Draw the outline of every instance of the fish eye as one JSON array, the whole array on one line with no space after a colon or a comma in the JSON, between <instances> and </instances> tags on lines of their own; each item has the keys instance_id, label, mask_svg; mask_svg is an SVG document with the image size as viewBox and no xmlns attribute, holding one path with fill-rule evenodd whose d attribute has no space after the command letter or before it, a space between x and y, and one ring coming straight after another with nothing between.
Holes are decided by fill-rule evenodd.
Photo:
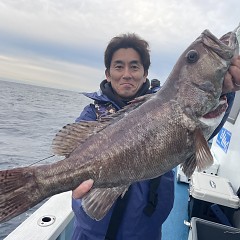
<instances>
[{"instance_id":1,"label":"fish eye","mask_svg":"<svg viewBox=\"0 0 240 240\"><path fill-rule=\"evenodd\" d=\"M186 57L188 62L190 63L194 63L199 59L199 55L197 51L195 50L191 50L187 53Z\"/></svg>"}]
</instances>

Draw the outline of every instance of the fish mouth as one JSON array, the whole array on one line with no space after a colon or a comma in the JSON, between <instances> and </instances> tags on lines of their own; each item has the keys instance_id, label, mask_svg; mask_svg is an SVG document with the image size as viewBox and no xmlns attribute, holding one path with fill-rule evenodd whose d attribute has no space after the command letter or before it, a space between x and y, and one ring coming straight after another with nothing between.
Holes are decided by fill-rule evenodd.
<instances>
[{"instance_id":1,"label":"fish mouth","mask_svg":"<svg viewBox=\"0 0 240 240\"><path fill-rule=\"evenodd\" d=\"M223 118L228 106L227 102L227 98L228 97L224 96L220 98L219 101L218 105L212 110L201 117L200 116L199 121L203 124L209 126L207 127L212 127L216 128L221 122Z\"/></svg>"},{"instance_id":2,"label":"fish mouth","mask_svg":"<svg viewBox=\"0 0 240 240\"><path fill-rule=\"evenodd\" d=\"M228 107L227 99L226 96L222 96L219 101L218 105L212 110L201 117L199 119L202 123L209 126L213 126L215 127L220 124Z\"/></svg>"},{"instance_id":3,"label":"fish mouth","mask_svg":"<svg viewBox=\"0 0 240 240\"><path fill-rule=\"evenodd\" d=\"M202 34L202 38L203 44L214 52L223 59L230 61L234 55L236 55L238 52L238 42L237 37L235 32L230 32L226 34L219 39L215 36L208 30L205 30Z\"/></svg>"},{"instance_id":4,"label":"fish mouth","mask_svg":"<svg viewBox=\"0 0 240 240\"><path fill-rule=\"evenodd\" d=\"M226 112L228 106L227 101L227 99L225 95L220 98L219 103L216 108L215 108L211 111L204 115L203 118L208 119L216 118L220 116Z\"/></svg>"}]
</instances>

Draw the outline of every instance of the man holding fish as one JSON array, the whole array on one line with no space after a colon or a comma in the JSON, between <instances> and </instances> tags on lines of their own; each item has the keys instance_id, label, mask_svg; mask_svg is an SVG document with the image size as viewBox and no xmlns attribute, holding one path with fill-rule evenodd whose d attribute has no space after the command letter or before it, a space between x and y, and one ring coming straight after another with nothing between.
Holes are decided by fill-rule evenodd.
<instances>
[{"instance_id":1,"label":"man holding fish","mask_svg":"<svg viewBox=\"0 0 240 240\"><path fill-rule=\"evenodd\" d=\"M161 226L169 214L173 206L174 192L174 182L172 170L159 177L154 180L147 180L132 184L123 198L120 196L116 203L104 217L99 221L90 218L84 211L81 206L81 199L91 188L94 183L92 179L86 181L73 191L73 208L75 215L75 221L73 237L74 240L82 240L89 239L96 240L104 239L131 240L142 240L146 239L157 240L161 240ZM76 121L95 121L116 112L125 106L133 99L148 93L149 83L147 78L150 61L148 43L137 36L133 34L126 34L113 38L107 47L105 53L106 79L100 85L100 92L87 94L86 95L94 100L94 104L87 106ZM240 90L240 56L236 56L232 58L231 64L225 76L222 88L222 94L227 96L228 100L228 108L225 114L224 119L218 126L211 138L218 133L229 115L236 91ZM150 194L153 194L157 201L148 202ZM149 203L153 208L149 213L145 210Z\"/></svg>"},{"instance_id":2,"label":"man holding fish","mask_svg":"<svg viewBox=\"0 0 240 240\"><path fill-rule=\"evenodd\" d=\"M173 172L171 171L156 179L133 184L123 198L119 197L116 203L102 220L96 221L85 214L81 206L81 201L73 199L73 208L76 217L73 239L156 239L160 239L161 235L161 226L167 217L173 206L174 183ZM134 34L125 34L112 39L105 52L106 79L100 85L101 93L92 93L86 95L94 100L94 104L91 104L84 109L77 121L89 120L94 121L114 113L122 108L135 98L149 93L150 83L147 77L150 64L150 59L148 43ZM79 198L83 190L88 188L93 182L90 180L81 184L81 187L73 192L73 198ZM152 194L154 199L149 199Z\"/></svg>"},{"instance_id":3,"label":"man holding fish","mask_svg":"<svg viewBox=\"0 0 240 240\"><path fill-rule=\"evenodd\" d=\"M234 92L240 89L240 66L239 47L235 31L227 33L219 39L206 29L180 56L169 76L159 91L153 94L148 94L149 82L147 78L150 61L148 43L134 34L126 34L113 38L108 45L105 54L106 79L100 85L101 91L85 94L94 100L93 104L87 105L75 123L69 124L62 128L53 140L53 152L58 155L65 156L63 160L43 165L13 168L0 171L0 222L7 221L34 206L43 200L56 194L74 189L73 194L72 205L75 217L73 240L98 240L105 239L130 240L161 239L161 226L171 211L174 197L174 179L172 169L181 163L183 171L187 177L191 176L195 169L202 171L213 163L213 158L209 149L207 141L216 130L223 125L234 98Z\"/></svg>"}]
</instances>

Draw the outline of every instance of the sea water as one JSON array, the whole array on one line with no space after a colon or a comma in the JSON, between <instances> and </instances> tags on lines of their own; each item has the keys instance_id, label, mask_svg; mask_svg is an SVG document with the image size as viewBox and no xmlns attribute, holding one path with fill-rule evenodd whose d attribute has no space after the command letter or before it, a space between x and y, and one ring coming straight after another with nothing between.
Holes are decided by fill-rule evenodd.
<instances>
[{"instance_id":1,"label":"sea water","mask_svg":"<svg viewBox=\"0 0 240 240\"><path fill-rule=\"evenodd\" d=\"M4 81L0 81L0 170L5 169L23 166L27 166L47 157L52 155L51 148L52 140L57 132L66 124L74 122L85 106L92 101L78 92L36 86ZM0 224L0 240L2 240L43 203L41 203L28 211L4 223ZM51 163L60 159L56 157L48 159L40 163Z\"/></svg>"}]
</instances>

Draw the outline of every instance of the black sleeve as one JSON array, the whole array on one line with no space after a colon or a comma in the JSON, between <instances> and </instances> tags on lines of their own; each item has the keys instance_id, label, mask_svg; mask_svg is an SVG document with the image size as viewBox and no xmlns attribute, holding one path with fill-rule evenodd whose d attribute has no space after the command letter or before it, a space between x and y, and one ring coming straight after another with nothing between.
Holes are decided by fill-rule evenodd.
<instances>
[{"instance_id":1,"label":"black sleeve","mask_svg":"<svg viewBox=\"0 0 240 240\"><path fill-rule=\"evenodd\" d=\"M231 92L231 93L226 94L227 99L228 107L222 120L218 126L214 131L212 135L210 136L209 140L210 140L218 134L218 133L225 123L226 122L232 108L235 96L235 92Z\"/></svg>"}]
</instances>

